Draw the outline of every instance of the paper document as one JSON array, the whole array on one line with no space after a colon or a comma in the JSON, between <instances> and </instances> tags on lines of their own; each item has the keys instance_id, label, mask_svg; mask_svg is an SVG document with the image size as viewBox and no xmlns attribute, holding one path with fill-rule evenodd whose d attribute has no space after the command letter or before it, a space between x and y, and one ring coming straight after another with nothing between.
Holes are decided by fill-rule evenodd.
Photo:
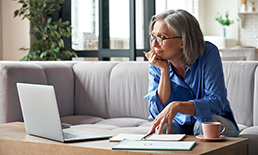
<instances>
[{"instance_id":1,"label":"paper document","mask_svg":"<svg viewBox=\"0 0 258 155\"><path fill-rule=\"evenodd\" d=\"M185 136L185 134L153 134L151 135L144 140L148 141L152 140L155 141L177 141L182 140ZM118 142L126 138L126 139L135 140L140 140L147 134L120 134L118 135L113 137L108 141L113 142Z\"/></svg>"},{"instance_id":2,"label":"paper document","mask_svg":"<svg viewBox=\"0 0 258 155\"><path fill-rule=\"evenodd\" d=\"M126 149L133 150L191 150L191 149L196 142L194 141L145 141L133 140L125 139L123 140L111 148L114 149L123 149L128 150Z\"/></svg>"}]
</instances>

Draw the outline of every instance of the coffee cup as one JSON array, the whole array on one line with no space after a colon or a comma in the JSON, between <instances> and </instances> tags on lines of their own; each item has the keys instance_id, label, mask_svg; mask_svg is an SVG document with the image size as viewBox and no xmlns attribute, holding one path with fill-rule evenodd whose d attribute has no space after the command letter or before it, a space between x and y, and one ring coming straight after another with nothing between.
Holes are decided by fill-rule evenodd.
<instances>
[{"instance_id":1,"label":"coffee cup","mask_svg":"<svg viewBox=\"0 0 258 155\"><path fill-rule=\"evenodd\" d=\"M221 134L222 135L225 132L226 128L224 124L222 124L219 122L204 122L206 123L202 123L202 127L203 133L204 138L219 138ZM220 133L221 127L223 127L223 129Z\"/></svg>"}]
</instances>

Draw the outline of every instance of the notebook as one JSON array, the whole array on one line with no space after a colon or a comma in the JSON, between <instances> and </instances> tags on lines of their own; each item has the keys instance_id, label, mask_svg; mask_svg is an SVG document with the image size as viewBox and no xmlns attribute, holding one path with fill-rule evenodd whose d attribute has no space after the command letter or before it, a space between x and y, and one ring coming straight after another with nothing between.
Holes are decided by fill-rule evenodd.
<instances>
[{"instance_id":1,"label":"notebook","mask_svg":"<svg viewBox=\"0 0 258 155\"><path fill-rule=\"evenodd\" d=\"M114 146L113 145L112 149L123 150L191 150L191 149L195 144L197 142L193 141L145 141L133 140L125 139L123 140Z\"/></svg>"},{"instance_id":2,"label":"notebook","mask_svg":"<svg viewBox=\"0 0 258 155\"><path fill-rule=\"evenodd\" d=\"M146 134L125 134L121 133L123 134L118 134L118 135L113 137L108 141L113 142L119 142L124 139L137 140L142 140L144 136L145 137L147 138L143 140L150 141L177 141L182 140L185 136L185 134L152 134L146 137Z\"/></svg>"},{"instance_id":3,"label":"notebook","mask_svg":"<svg viewBox=\"0 0 258 155\"><path fill-rule=\"evenodd\" d=\"M37 136L62 142L67 142L87 140L92 140L107 139L112 137L111 135L107 135L83 130L75 129L67 127L67 126L63 129L61 124L54 87L50 85L29 84L23 83L17 83L18 94L21 106L22 113L25 125L26 132L31 135Z\"/></svg>"}]
</instances>

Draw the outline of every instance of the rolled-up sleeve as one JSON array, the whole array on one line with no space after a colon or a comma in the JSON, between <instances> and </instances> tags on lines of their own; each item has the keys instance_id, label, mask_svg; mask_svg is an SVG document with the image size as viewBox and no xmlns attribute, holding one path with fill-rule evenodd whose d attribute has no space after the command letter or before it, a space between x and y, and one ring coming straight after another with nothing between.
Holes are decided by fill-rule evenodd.
<instances>
[{"instance_id":1,"label":"rolled-up sleeve","mask_svg":"<svg viewBox=\"0 0 258 155\"><path fill-rule=\"evenodd\" d=\"M149 100L149 111L150 115L149 119L152 120L154 120L157 115L166 107L164 106L168 103L162 104L162 103L157 93L158 89L159 83L160 78L158 74L159 73L159 69L151 65L149 67L149 90L148 94L143 97L148 100Z\"/></svg>"},{"instance_id":2,"label":"rolled-up sleeve","mask_svg":"<svg viewBox=\"0 0 258 155\"><path fill-rule=\"evenodd\" d=\"M204 60L202 66L200 66L202 70L202 74L199 82L202 84L201 97L194 100L189 100L195 104L195 116L194 114L195 119L196 119L201 122L207 122L212 121L211 116L211 114L221 115L226 104L229 104L227 98L227 94L225 86L222 65L219 54L218 50L215 46L211 46L208 50L210 51L202 58Z\"/></svg>"}]
</instances>

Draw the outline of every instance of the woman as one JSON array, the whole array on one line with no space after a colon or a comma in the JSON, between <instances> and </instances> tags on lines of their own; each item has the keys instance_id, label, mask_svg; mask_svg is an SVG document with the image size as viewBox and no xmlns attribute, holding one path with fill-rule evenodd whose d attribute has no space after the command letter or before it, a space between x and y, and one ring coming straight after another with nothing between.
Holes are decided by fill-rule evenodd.
<instances>
[{"instance_id":1,"label":"woman","mask_svg":"<svg viewBox=\"0 0 258 155\"><path fill-rule=\"evenodd\" d=\"M173 133L195 135L199 135L203 134L201 124L203 122L209 122L213 121L220 122L226 126L225 136L238 136L238 127L234 119L233 113L227 99L227 94L225 86L221 60L217 47L209 42L205 42L198 22L194 16L183 10L170 10L157 15L153 16L151 20L149 29L151 46L152 50L145 54L150 63L149 74L149 92L144 98L149 99L149 110L150 114L149 119L153 120L149 133L153 133L157 130L157 134L164 133Z\"/></svg>"}]
</instances>

